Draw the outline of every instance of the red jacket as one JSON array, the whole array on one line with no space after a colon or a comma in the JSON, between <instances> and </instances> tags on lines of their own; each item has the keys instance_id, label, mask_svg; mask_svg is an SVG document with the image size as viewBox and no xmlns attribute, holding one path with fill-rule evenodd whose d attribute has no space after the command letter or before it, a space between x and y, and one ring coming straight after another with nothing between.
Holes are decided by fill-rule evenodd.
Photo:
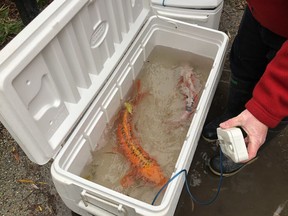
<instances>
[{"instance_id":1,"label":"red jacket","mask_svg":"<svg viewBox=\"0 0 288 216\"><path fill-rule=\"evenodd\" d=\"M270 127L275 127L284 117L288 116L288 40L286 40L272 61L268 65L262 77L256 86L253 92L253 97L247 102L246 107L258 120ZM263 26L275 33L288 39L288 0L247 0L249 6L255 19Z\"/></svg>"}]
</instances>

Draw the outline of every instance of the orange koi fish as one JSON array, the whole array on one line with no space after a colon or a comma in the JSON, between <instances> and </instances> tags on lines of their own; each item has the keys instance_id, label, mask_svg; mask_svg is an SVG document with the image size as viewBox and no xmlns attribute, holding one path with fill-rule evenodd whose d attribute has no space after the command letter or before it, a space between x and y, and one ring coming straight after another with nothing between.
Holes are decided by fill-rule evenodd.
<instances>
[{"instance_id":1,"label":"orange koi fish","mask_svg":"<svg viewBox=\"0 0 288 216\"><path fill-rule=\"evenodd\" d=\"M120 151L129 161L131 165L132 170L121 180L121 184L123 187L127 187L132 184L134 178L140 178L153 184L157 186L162 186L166 183L168 179L164 176L163 172L160 167L156 160L149 156L149 154L144 150L140 144L139 140L133 135L133 128L132 124L133 110L135 103L139 101L139 95L131 103L125 102L125 109L123 110L117 130L117 135L119 146Z\"/></svg>"}]
</instances>

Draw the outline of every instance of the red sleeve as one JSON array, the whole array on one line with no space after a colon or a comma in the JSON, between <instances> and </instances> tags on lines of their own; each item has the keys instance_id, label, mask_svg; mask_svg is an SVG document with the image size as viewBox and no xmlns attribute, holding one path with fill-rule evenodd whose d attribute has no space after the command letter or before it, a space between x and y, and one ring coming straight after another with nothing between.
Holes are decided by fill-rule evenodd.
<instances>
[{"instance_id":1,"label":"red sleeve","mask_svg":"<svg viewBox=\"0 0 288 216\"><path fill-rule=\"evenodd\" d=\"M288 116L288 40L286 40L274 58L268 65L265 72L260 80L257 84L253 92L253 97L247 102L246 107L257 119L269 127L274 128L284 117Z\"/></svg>"}]
</instances>

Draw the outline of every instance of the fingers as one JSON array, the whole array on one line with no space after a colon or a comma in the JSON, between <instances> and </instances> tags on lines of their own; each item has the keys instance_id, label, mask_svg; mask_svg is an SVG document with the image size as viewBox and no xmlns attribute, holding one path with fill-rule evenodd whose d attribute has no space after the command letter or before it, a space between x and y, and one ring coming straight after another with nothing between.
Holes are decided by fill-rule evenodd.
<instances>
[{"instance_id":1,"label":"fingers","mask_svg":"<svg viewBox=\"0 0 288 216\"><path fill-rule=\"evenodd\" d=\"M257 156L257 154L260 144L252 143L254 142L249 142L247 147L248 155L248 160L250 160Z\"/></svg>"},{"instance_id":2,"label":"fingers","mask_svg":"<svg viewBox=\"0 0 288 216\"><path fill-rule=\"evenodd\" d=\"M239 116L241 115L237 116L226 121L221 123L220 126L221 128L225 129L233 127L241 126L241 116Z\"/></svg>"},{"instance_id":3,"label":"fingers","mask_svg":"<svg viewBox=\"0 0 288 216\"><path fill-rule=\"evenodd\" d=\"M248 135L247 149L248 153L248 160L250 160L257 156L257 153L262 144L265 142L265 138L267 133L267 131L263 130L264 131L259 130L256 134L252 134Z\"/></svg>"}]
</instances>

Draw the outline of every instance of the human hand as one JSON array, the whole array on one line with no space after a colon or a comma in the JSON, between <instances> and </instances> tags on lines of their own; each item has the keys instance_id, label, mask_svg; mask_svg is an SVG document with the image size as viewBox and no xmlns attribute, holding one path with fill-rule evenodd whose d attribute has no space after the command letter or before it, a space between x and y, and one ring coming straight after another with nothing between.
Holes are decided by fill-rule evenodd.
<instances>
[{"instance_id":1,"label":"human hand","mask_svg":"<svg viewBox=\"0 0 288 216\"><path fill-rule=\"evenodd\" d=\"M220 124L220 127L224 129L240 126L247 134L247 137L245 138L245 142L247 146L248 156L248 160L250 160L256 157L258 150L260 147L265 141L267 135L268 129L268 127L257 119L246 109L244 111L237 116L226 121Z\"/></svg>"}]
</instances>

